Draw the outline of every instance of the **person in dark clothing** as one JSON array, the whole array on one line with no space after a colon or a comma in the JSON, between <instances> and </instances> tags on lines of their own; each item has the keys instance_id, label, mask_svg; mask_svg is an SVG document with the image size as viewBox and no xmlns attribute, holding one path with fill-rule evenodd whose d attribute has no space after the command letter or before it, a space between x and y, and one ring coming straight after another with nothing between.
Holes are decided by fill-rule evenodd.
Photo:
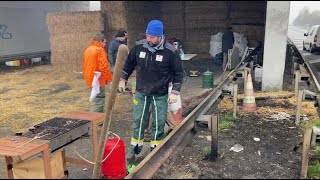
<instances>
[{"instance_id":1,"label":"person in dark clothing","mask_svg":"<svg viewBox=\"0 0 320 180\"><path fill-rule=\"evenodd\" d=\"M141 43L136 45L131 49L124 65L118 88L119 92L124 92L127 80L134 70L136 70L136 86L135 101L133 109L134 123L129 154L127 159L129 164L132 164L135 158L135 155L140 153L142 149L144 140L144 134L148 124L148 112L150 104L152 105L152 119L153 117L150 146L150 150L152 150L161 143L164 137L164 129L167 118L168 103L175 103L180 93L181 86L183 79L183 71L181 59L177 51L173 45L165 41L163 33L163 23L158 20L153 20L148 23L146 31L146 41L140 41ZM170 95L168 95L169 82L173 82L173 86Z\"/></svg>"},{"instance_id":2,"label":"person in dark clothing","mask_svg":"<svg viewBox=\"0 0 320 180\"><path fill-rule=\"evenodd\" d=\"M125 38L124 43L127 47L128 37L127 31L122 31L125 33Z\"/></svg>"},{"instance_id":3,"label":"person in dark clothing","mask_svg":"<svg viewBox=\"0 0 320 180\"><path fill-rule=\"evenodd\" d=\"M109 44L108 49L108 59L110 62L110 66L112 71L112 73L116 62L117 54L119 47L122 44L126 44L126 31L118 31L114 38L113 38Z\"/></svg>"},{"instance_id":4,"label":"person in dark clothing","mask_svg":"<svg viewBox=\"0 0 320 180\"><path fill-rule=\"evenodd\" d=\"M225 69L227 61L228 51L228 50L233 48L234 42L234 35L232 31L232 27L227 27L227 28L222 37L222 44L223 60L223 70Z\"/></svg>"}]
</instances>

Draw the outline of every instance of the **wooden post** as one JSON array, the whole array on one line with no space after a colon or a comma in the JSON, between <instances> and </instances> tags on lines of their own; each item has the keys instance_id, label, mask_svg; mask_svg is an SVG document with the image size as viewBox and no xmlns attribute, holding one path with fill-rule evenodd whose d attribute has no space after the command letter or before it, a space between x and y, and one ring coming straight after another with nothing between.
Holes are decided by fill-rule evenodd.
<instances>
[{"instance_id":1,"label":"wooden post","mask_svg":"<svg viewBox=\"0 0 320 180\"><path fill-rule=\"evenodd\" d=\"M106 143L106 139L109 132L109 128L111 123L111 113L116 99L117 93L116 93L120 79L121 73L122 73L122 69L126 59L128 50L127 46L122 44L123 45L120 45L118 50L116 63L115 66L115 70L113 74L113 78L111 86L111 90L110 95L107 102L106 110L106 114L101 133L99 143L98 149L97 156L95 160L95 163L93 171L92 179L98 179L100 175L102 161L104 149Z\"/></svg>"},{"instance_id":2,"label":"wooden post","mask_svg":"<svg viewBox=\"0 0 320 180\"><path fill-rule=\"evenodd\" d=\"M251 76L253 82L254 80L255 82L255 71L253 69L254 63L255 62L251 61L249 62L250 72L250 73L252 77Z\"/></svg>"},{"instance_id":3,"label":"wooden post","mask_svg":"<svg viewBox=\"0 0 320 180\"><path fill-rule=\"evenodd\" d=\"M46 149L42 152L43 156L43 163L44 167L45 179L52 179L52 173L51 164L50 153L49 148L49 144L46 146L48 146L47 149Z\"/></svg>"},{"instance_id":4,"label":"wooden post","mask_svg":"<svg viewBox=\"0 0 320 180\"><path fill-rule=\"evenodd\" d=\"M211 120L211 160L215 161L217 157L218 151L218 129L219 115L212 115Z\"/></svg>"},{"instance_id":5,"label":"wooden post","mask_svg":"<svg viewBox=\"0 0 320 180\"><path fill-rule=\"evenodd\" d=\"M248 76L248 71L246 67L244 70L244 91L245 89L245 88Z\"/></svg>"},{"instance_id":6,"label":"wooden post","mask_svg":"<svg viewBox=\"0 0 320 180\"><path fill-rule=\"evenodd\" d=\"M5 156L5 169L8 179L14 179L12 168L11 165L12 167L13 165L12 166L13 162L13 158L10 156ZM9 168L10 166L11 168Z\"/></svg>"},{"instance_id":7,"label":"wooden post","mask_svg":"<svg viewBox=\"0 0 320 180\"><path fill-rule=\"evenodd\" d=\"M300 117L302 102L303 95L303 91L299 91L297 99L296 114L296 118L295 123L297 126L300 122Z\"/></svg>"},{"instance_id":8,"label":"wooden post","mask_svg":"<svg viewBox=\"0 0 320 180\"><path fill-rule=\"evenodd\" d=\"M296 70L296 65L295 67L296 62L296 58L297 60L298 58L294 56L293 55L291 60L292 60L291 74L293 75L294 74Z\"/></svg>"},{"instance_id":9,"label":"wooden post","mask_svg":"<svg viewBox=\"0 0 320 180\"><path fill-rule=\"evenodd\" d=\"M307 177L307 173L309 157L310 144L312 131L312 128L309 127L304 130L303 147L301 161L301 172L300 177L301 179L305 179Z\"/></svg>"},{"instance_id":10,"label":"wooden post","mask_svg":"<svg viewBox=\"0 0 320 180\"><path fill-rule=\"evenodd\" d=\"M299 84L301 78L300 71L298 70L296 71L295 72L295 97L298 98Z\"/></svg>"},{"instance_id":11,"label":"wooden post","mask_svg":"<svg viewBox=\"0 0 320 180\"><path fill-rule=\"evenodd\" d=\"M233 86L233 117L236 118L237 108L237 96L238 92L237 94L238 87L238 84L234 83Z\"/></svg>"},{"instance_id":12,"label":"wooden post","mask_svg":"<svg viewBox=\"0 0 320 180\"><path fill-rule=\"evenodd\" d=\"M91 121L92 129L92 138L93 154L93 159L95 160L97 156L98 140L98 127L97 123L93 122L94 121Z\"/></svg>"}]
</instances>

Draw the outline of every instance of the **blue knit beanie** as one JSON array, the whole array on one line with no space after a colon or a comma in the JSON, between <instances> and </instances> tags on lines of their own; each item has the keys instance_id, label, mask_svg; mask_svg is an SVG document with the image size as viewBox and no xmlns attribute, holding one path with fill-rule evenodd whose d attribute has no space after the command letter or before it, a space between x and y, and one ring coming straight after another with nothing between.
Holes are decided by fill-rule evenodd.
<instances>
[{"instance_id":1,"label":"blue knit beanie","mask_svg":"<svg viewBox=\"0 0 320 180\"><path fill-rule=\"evenodd\" d=\"M161 21L157 20L153 20L149 22L146 30L146 34L148 35L160 37L163 35L163 23Z\"/></svg>"}]
</instances>

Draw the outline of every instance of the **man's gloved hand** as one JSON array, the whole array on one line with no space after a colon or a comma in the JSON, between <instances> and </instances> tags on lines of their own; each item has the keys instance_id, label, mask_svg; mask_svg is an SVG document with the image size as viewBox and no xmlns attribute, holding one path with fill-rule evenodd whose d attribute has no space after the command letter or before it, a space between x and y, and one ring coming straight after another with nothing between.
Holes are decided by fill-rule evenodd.
<instances>
[{"instance_id":1,"label":"man's gloved hand","mask_svg":"<svg viewBox=\"0 0 320 180\"><path fill-rule=\"evenodd\" d=\"M118 86L118 91L122 93L123 92L125 92L125 80L121 79Z\"/></svg>"},{"instance_id":2,"label":"man's gloved hand","mask_svg":"<svg viewBox=\"0 0 320 180\"><path fill-rule=\"evenodd\" d=\"M173 93L170 93L168 100L168 101L171 105L171 103L176 103L177 101L178 95Z\"/></svg>"}]
</instances>

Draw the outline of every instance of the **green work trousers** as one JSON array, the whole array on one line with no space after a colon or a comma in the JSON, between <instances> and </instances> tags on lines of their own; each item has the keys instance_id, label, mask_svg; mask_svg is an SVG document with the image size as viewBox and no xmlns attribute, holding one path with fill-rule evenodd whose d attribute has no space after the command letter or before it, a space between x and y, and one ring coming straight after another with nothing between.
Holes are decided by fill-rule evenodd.
<instances>
[{"instance_id":1,"label":"green work trousers","mask_svg":"<svg viewBox=\"0 0 320 180\"><path fill-rule=\"evenodd\" d=\"M100 93L98 94L97 95L93 100L93 104L91 108L90 109L91 112L104 112L105 100L105 87L100 87Z\"/></svg>"},{"instance_id":2,"label":"green work trousers","mask_svg":"<svg viewBox=\"0 0 320 180\"><path fill-rule=\"evenodd\" d=\"M145 129L147 128L149 119L148 120L148 115L150 104L151 102L152 108L152 120L153 118L151 133L151 137L150 142L151 150L157 146L163 140L164 134L164 128L167 117L168 101L167 103L168 95L160 96L145 96L136 91L135 96L135 101L133 109L134 121L132 135L131 139L130 154L138 154L141 152L143 145Z\"/></svg>"}]
</instances>

